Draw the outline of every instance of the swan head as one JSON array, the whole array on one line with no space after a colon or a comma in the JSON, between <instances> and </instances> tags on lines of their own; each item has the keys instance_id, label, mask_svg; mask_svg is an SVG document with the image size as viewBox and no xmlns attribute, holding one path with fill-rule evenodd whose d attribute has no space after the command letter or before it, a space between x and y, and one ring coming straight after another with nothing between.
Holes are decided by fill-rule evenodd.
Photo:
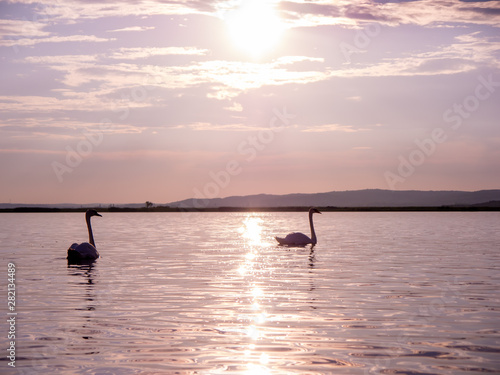
<instances>
[{"instance_id":1,"label":"swan head","mask_svg":"<svg viewBox=\"0 0 500 375\"><path fill-rule=\"evenodd\" d=\"M309 210L310 215L311 214L315 213L322 214L319 210L313 207L312 206Z\"/></svg>"},{"instance_id":2,"label":"swan head","mask_svg":"<svg viewBox=\"0 0 500 375\"><path fill-rule=\"evenodd\" d=\"M86 217L89 218L93 216L97 216L102 217L102 215L100 215L97 211L93 209L90 209L86 211Z\"/></svg>"}]
</instances>

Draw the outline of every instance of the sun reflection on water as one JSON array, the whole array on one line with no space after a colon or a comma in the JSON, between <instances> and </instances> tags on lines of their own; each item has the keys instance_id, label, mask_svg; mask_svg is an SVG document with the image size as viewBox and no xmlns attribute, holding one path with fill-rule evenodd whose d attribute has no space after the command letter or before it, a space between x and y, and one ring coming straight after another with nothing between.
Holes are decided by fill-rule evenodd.
<instances>
[{"instance_id":1,"label":"sun reflection on water","mask_svg":"<svg viewBox=\"0 0 500 375\"><path fill-rule=\"evenodd\" d=\"M244 240L245 246L248 250L244 256L244 261L237 270L240 275L244 276L252 272L254 268L254 261L256 261L259 254L259 250L267 246L262 238L262 225L263 221L260 217L248 216L242 221L242 226L238 228L238 232Z\"/></svg>"},{"instance_id":2,"label":"sun reflection on water","mask_svg":"<svg viewBox=\"0 0 500 375\"><path fill-rule=\"evenodd\" d=\"M248 363L250 364L247 364L247 370L245 373L245 375L260 375L271 374L271 370L268 368L262 365L252 363Z\"/></svg>"},{"instance_id":3,"label":"sun reflection on water","mask_svg":"<svg viewBox=\"0 0 500 375\"><path fill-rule=\"evenodd\" d=\"M250 245L258 246L257 245L263 246L262 239L262 224L263 220L261 218L249 216L244 219L243 226L238 229L239 233L241 233L243 237L249 242L249 246Z\"/></svg>"},{"instance_id":4,"label":"sun reflection on water","mask_svg":"<svg viewBox=\"0 0 500 375\"><path fill-rule=\"evenodd\" d=\"M56 245L46 246L42 255L22 236L7 237L2 254L19 264L22 287L18 302L22 307L22 337L19 341L20 372L50 375L58 369L66 373L173 373L209 375L276 374L406 374L493 373L498 369L498 325L494 309L498 307L498 285L494 283L495 267L500 266L497 249L500 238L492 213L473 220L469 213L418 213L341 213L334 217L337 231L328 230L330 224L322 223L322 241L315 251L277 247L271 235L304 222L300 213L239 213L159 213L115 214L99 237L104 245L103 256L91 268L67 266L63 246L55 246L74 229L62 230L74 214L43 215L25 214L0 218L6 228L22 228L27 233L42 233L42 238ZM148 230L138 239L127 233L140 223ZM472 233L484 233L481 244L468 234ZM177 233L186 233L180 246L176 239ZM74 222L82 222L79 213ZM390 234L380 235L388 227Z\"/></svg>"},{"instance_id":5,"label":"sun reflection on water","mask_svg":"<svg viewBox=\"0 0 500 375\"><path fill-rule=\"evenodd\" d=\"M265 255L262 250L270 245L263 240L263 221L260 217L248 216L243 220L242 225L238 230L244 242L246 252L243 256L241 265L237 268L238 274L248 280L246 294L248 297L248 304L244 316L241 320L245 326L243 331L251 342L243 351L243 363L246 367L245 374L250 375L270 374L270 355L257 347L256 343L266 338L266 330L265 325L268 321L268 314L265 309L265 301L269 301L269 296L266 295L266 285L261 284L260 276L266 269Z\"/></svg>"},{"instance_id":6,"label":"sun reflection on water","mask_svg":"<svg viewBox=\"0 0 500 375\"><path fill-rule=\"evenodd\" d=\"M251 292L253 297L256 298L262 297L263 293L264 293L261 288L257 287L253 287L252 291Z\"/></svg>"}]
</instances>

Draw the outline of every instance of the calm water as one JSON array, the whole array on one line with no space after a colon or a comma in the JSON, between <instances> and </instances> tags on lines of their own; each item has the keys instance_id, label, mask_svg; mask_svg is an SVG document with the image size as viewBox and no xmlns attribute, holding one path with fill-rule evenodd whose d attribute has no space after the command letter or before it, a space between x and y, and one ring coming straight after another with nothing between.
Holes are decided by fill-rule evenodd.
<instances>
[{"instance_id":1,"label":"calm water","mask_svg":"<svg viewBox=\"0 0 500 375\"><path fill-rule=\"evenodd\" d=\"M453 374L500 373L500 213L326 213L314 216L319 243L314 249L284 249L276 246L273 237L296 229L308 233L307 213L103 213L103 218L93 218L94 236L102 257L91 266L68 266L64 255L70 243L87 241L83 214L61 213L57 214L0 214L0 251L2 268L2 323L0 373L13 374L417 374ZM15 262L17 279L16 370L7 366L7 262Z\"/></svg>"}]
</instances>

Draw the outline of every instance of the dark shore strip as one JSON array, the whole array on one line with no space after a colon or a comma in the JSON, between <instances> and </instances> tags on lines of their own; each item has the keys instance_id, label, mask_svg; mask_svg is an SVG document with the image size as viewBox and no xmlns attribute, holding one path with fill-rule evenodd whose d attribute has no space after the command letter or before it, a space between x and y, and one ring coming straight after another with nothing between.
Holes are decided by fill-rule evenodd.
<instances>
[{"instance_id":1,"label":"dark shore strip","mask_svg":"<svg viewBox=\"0 0 500 375\"><path fill-rule=\"evenodd\" d=\"M160 206L145 208L139 208L108 206L97 206L95 207L68 208L28 207L21 207L0 209L0 213L52 213L75 212L85 212L88 208L93 208L101 212L304 212L308 211L309 207L294 206L290 207L228 207L206 208L184 208L164 206ZM458 206L432 206L428 207L416 206L394 207L337 207L333 206L317 207L320 211L327 212L427 212L482 211L500 211L500 206L496 205L480 204L482 205Z\"/></svg>"}]
</instances>

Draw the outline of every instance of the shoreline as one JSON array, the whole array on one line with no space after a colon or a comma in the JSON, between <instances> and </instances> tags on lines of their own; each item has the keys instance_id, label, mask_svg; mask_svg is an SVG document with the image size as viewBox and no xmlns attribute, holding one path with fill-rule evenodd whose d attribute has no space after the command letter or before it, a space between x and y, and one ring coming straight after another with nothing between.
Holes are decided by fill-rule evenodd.
<instances>
[{"instance_id":1,"label":"shoreline","mask_svg":"<svg viewBox=\"0 0 500 375\"><path fill-rule=\"evenodd\" d=\"M161 206L149 208L111 207L96 206L94 207L68 208L26 207L6 208L0 209L0 213L60 213L83 212L90 208L96 209L101 212L123 212L127 213L134 212L207 212L306 212L310 207L292 206L294 207L228 207L206 208L181 208L177 207ZM325 212L489 212L500 211L500 207L496 206L480 205L474 205L470 206L413 206L391 207L382 206L376 207L342 207L328 206L324 207L318 206L319 210Z\"/></svg>"}]
</instances>

